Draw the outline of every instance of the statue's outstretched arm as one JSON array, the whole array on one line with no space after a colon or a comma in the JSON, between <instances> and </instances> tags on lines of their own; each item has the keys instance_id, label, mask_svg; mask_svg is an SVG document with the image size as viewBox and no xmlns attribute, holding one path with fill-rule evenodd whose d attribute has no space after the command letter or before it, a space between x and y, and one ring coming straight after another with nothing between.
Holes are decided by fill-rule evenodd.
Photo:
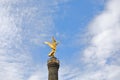
<instances>
[{"instance_id":1,"label":"statue's outstretched arm","mask_svg":"<svg viewBox=\"0 0 120 80\"><path fill-rule=\"evenodd\" d=\"M53 48L53 45L49 42L43 42L48 45L52 48Z\"/></svg>"}]
</instances>

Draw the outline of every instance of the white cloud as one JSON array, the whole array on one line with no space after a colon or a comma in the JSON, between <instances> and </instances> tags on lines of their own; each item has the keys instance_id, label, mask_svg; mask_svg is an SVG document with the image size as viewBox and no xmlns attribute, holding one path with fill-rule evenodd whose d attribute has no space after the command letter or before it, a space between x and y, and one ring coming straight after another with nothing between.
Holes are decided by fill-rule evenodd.
<instances>
[{"instance_id":1,"label":"white cloud","mask_svg":"<svg viewBox=\"0 0 120 80\"><path fill-rule=\"evenodd\" d=\"M39 65L40 66L36 66L34 71L30 77L29 76L28 80L47 80L48 78L48 76L47 69L45 69L48 67L46 66L46 68L44 67L45 65Z\"/></svg>"},{"instance_id":2,"label":"white cloud","mask_svg":"<svg viewBox=\"0 0 120 80\"><path fill-rule=\"evenodd\" d=\"M117 7L120 7L119 2L120 4L120 0L109 0L106 5L105 9L102 13L95 17L95 18L91 23L89 26L88 31L88 36L92 36L91 37L89 40L89 44L84 51L82 60L85 62L85 68L88 68L84 72L86 73L82 75L83 78L78 80L81 80L114 80L118 80L120 79L119 75L120 73L120 69L119 60L117 56L119 56L120 46L120 27L120 9Z\"/></svg>"},{"instance_id":3,"label":"white cloud","mask_svg":"<svg viewBox=\"0 0 120 80\"><path fill-rule=\"evenodd\" d=\"M77 68L66 65L63 65L63 67L60 67L59 72L59 79L62 80L75 80L76 77L80 75L80 73L81 73L79 68L77 66ZM78 73L78 71L79 71L79 72Z\"/></svg>"},{"instance_id":4,"label":"white cloud","mask_svg":"<svg viewBox=\"0 0 120 80\"><path fill-rule=\"evenodd\" d=\"M120 75L120 67L118 66L110 65L112 66L107 66L102 69L101 69L94 71L89 71L84 73L79 76L76 77L75 80L119 80L120 78L119 73Z\"/></svg>"},{"instance_id":5,"label":"white cloud","mask_svg":"<svg viewBox=\"0 0 120 80\"><path fill-rule=\"evenodd\" d=\"M35 65L33 67L31 57L29 53L30 45L29 47L30 42L32 44L40 43L40 46L44 39L45 39L49 37L52 32L54 25L52 13L54 13L55 10L51 7L53 5L54 7L54 1L52 1L52 4L47 2L48 1L41 1L43 0L38 1L39 3L40 4L36 6L37 1L34 5L34 0L33 1L23 0L0 0L0 79L3 80L14 80L12 79L19 80L28 80L30 76L30 80L35 79L33 78L38 79L34 75L38 74L42 74L42 72L40 71L34 73L31 72ZM46 79L43 77L39 77L39 79ZM32 73L33 75L31 75Z\"/></svg>"},{"instance_id":6,"label":"white cloud","mask_svg":"<svg viewBox=\"0 0 120 80\"><path fill-rule=\"evenodd\" d=\"M88 41L86 47L83 51L83 52L82 56L80 53L80 61L81 66L79 66L78 70L75 72L70 70L74 69L72 68L70 68L68 74L68 76L70 72L73 72L77 75L72 78L74 79L68 79L71 80L119 80L120 78L120 58L119 60L120 54L119 55L120 47L120 12L120 8L119 10L120 4L119 6L120 0L108 0L105 6L105 9L91 21L91 22L88 27L87 36L87 38L85 33L84 37L85 35L85 39L82 40ZM66 72L65 70L64 72ZM64 77L66 77L65 75Z\"/></svg>"},{"instance_id":7,"label":"white cloud","mask_svg":"<svg viewBox=\"0 0 120 80\"><path fill-rule=\"evenodd\" d=\"M96 63L100 63L102 61L107 60L107 58L108 58L114 54L118 54L116 52L120 49L120 45L119 47L120 41L120 36L119 38L120 32L120 18L119 20L120 14L120 10L116 7L119 7L119 0L112 0L108 2L107 7L101 14L97 16L91 24L89 28L89 34L93 36L94 37L91 37L90 45L85 51L85 55L84 55L85 57L83 58L93 60L95 61L98 60Z\"/></svg>"},{"instance_id":8,"label":"white cloud","mask_svg":"<svg viewBox=\"0 0 120 80\"><path fill-rule=\"evenodd\" d=\"M17 20L14 17L10 16L10 12L8 12L12 9L10 7L2 6L0 6L0 13L1 11L0 16L0 79L3 80L13 80L13 79L17 80L21 80L25 79L24 75L26 75L28 70L29 70L30 67L26 68L24 67L29 66L30 66L28 61L27 63L27 60L30 61L29 57L30 56L25 53L28 53L23 51L25 50L21 50L22 48L21 49L22 42L21 44L22 40L22 36L20 35L20 31L21 29L20 28L16 26L15 20Z\"/></svg>"}]
</instances>

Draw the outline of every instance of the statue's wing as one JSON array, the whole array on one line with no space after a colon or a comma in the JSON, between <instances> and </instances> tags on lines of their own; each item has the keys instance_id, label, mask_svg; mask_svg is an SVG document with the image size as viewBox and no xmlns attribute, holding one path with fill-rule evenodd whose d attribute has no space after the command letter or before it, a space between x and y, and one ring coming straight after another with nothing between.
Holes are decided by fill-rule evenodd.
<instances>
[{"instance_id":1,"label":"statue's wing","mask_svg":"<svg viewBox=\"0 0 120 80\"><path fill-rule=\"evenodd\" d=\"M56 42L56 41L54 37L52 37L52 43Z\"/></svg>"}]
</instances>

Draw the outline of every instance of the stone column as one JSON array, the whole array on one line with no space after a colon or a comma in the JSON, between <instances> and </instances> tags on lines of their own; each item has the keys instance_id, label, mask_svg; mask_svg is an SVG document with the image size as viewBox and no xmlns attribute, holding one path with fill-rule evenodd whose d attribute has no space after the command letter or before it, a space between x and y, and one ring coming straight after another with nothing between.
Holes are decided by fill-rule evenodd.
<instances>
[{"instance_id":1,"label":"stone column","mask_svg":"<svg viewBox=\"0 0 120 80\"><path fill-rule=\"evenodd\" d=\"M48 80L58 80L58 75L59 63L59 59L58 61L56 57L51 57L48 61L47 65L48 67Z\"/></svg>"}]
</instances>

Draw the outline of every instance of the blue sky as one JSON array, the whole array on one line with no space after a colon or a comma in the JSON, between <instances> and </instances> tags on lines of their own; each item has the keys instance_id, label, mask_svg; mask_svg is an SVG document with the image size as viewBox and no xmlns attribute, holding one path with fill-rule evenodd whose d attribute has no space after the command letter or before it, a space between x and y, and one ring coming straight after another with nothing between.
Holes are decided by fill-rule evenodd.
<instances>
[{"instance_id":1,"label":"blue sky","mask_svg":"<svg viewBox=\"0 0 120 80\"><path fill-rule=\"evenodd\" d=\"M0 58L0 80L14 80L12 79L19 80L48 80L47 60L49 59L48 54L51 50L48 46L44 44L44 41L51 41L51 37L54 36L59 43L57 47L56 57L60 60L59 80L119 80L120 78L120 48L120 13L119 6L120 0L0 0Z\"/></svg>"}]
</instances>

